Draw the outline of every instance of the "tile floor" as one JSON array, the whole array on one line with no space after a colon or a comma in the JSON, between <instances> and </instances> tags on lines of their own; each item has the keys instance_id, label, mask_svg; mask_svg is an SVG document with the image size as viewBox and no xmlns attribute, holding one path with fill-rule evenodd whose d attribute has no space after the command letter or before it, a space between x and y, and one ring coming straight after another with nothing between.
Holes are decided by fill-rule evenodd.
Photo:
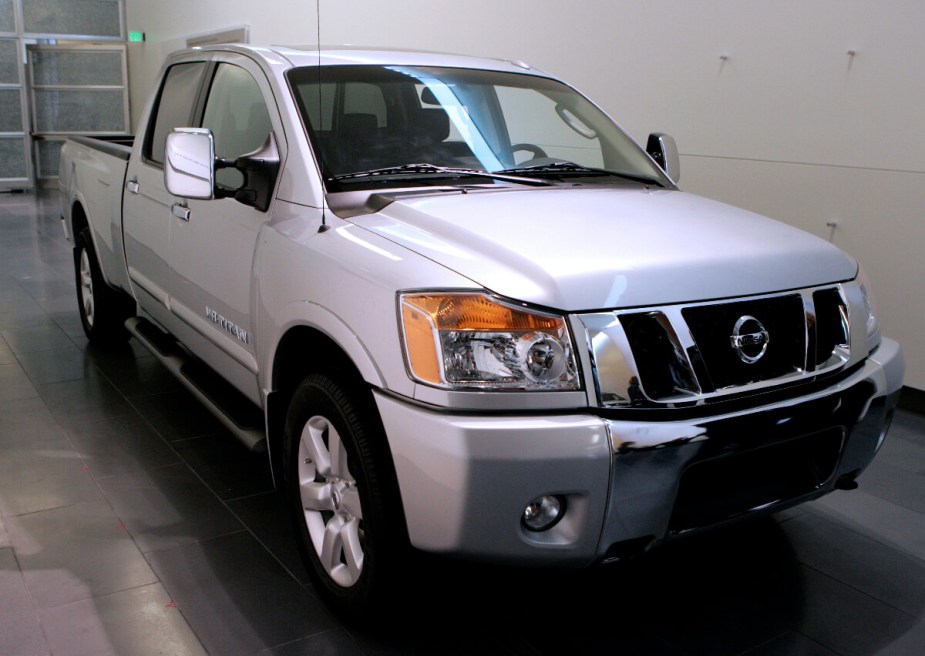
<instances>
[{"instance_id":1,"label":"tile floor","mask_svg":"<svg viewBox=\"0 0 925 656\"><path fill-rule=\"evenodd\" d=\"M0 655L51 654L271 654L374 655L435 654L824 655L925 654L925 416L901 411L887 445L853 492L840 492L778 516L674 544L622 569L579 573L510 571L452 563L419 563L426 581L415 595L421 602L400 607L388 630L348 626L331 615L316 597L300 563L263 460L246 452L137 344L109 353L87 345L76 311L71 255L60 228L55 193L0 194Z\"/></svg>"}]
</instances>

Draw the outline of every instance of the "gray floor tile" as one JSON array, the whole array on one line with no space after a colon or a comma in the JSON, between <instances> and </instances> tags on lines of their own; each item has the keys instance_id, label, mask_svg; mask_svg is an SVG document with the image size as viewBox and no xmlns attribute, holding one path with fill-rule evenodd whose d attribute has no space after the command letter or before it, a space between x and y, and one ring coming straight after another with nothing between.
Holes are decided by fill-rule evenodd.
<instances>
[{"instance_id":1,"label":"gray floor tile","mask_svg":"<svg viewBox=\"0 0 925 656\"><path fill-rule=\"evenodd\" d=\"M90 344L86 350L87 356L110 382L127 398L150 396L174 392L179 392L183 390L181 383L162 365L155 358L138 353L137 342L131 341L122 348L103 350Z\"/></svg>"},{"instance_id":2,"label":"gray floor tile","mask_svg":"<svg viewBox=\"0 0 925 656\"><path fill-rule=\"evenodd\" d=\"M364 656L368 653L363 651L355 640L345 631L341 629L335 629L273 648L257 651L258 656Z\"/></svg>"},{"instance_id":3,"label":"gray floor tile","mask_svg":"<svg viewBox=\"0 0 925 656\"><path fill-rule=\"evenodd\" d=\"M891 502L899 506L921 513L925 513L925 473L917 473L909 471L909 467L900 467L884 460L877 459L861 475L857 481L865 492Z\"/></svg>"},{"instance_id":4,"label":"gray floor tile","mask_svg":"<svg viewBox=\"0 0 925 656\"><path fill-rule=\"evenodd\" d=\"M47 608L156 582L154 574L126 530L104 500L30 514L7 521L11 540L27 585L37 606Z\"/></svg>"},{"instance_id":5,"label":"gray floor tile","mask_svg":"<svg viewBox=\"0 0 925 656\"><path fill-rule=\"evenodd\" d=\"M29 378L18 363L4 364L0 363L0 401L26 399L24 398L38 397L38 393Z\"/></svg>"},{"instance_id":6,"label":"gray floor tile","mask_svg":"<svg viewBox=\"0 0 925 656\"><path fill-rule=\"evenodd\" d=\"M742 656L838 656L837 653L798 633L792 632L748 652Z\"/></svg>"},{"instance_id":7,"label":"gray floor tile","mask_svg":"<svg viewBox=\"0 0 925 656\"><path fill-rule=\"evenodd\" d=\"M861 489L849 492L835 492L805 506L811 512L825 516L846 525L851 529L896 548L909 555L925 561L925 515L902 507L888 501L867 493Z\"/></svg>"},{"instance_id":8,"label":"gray floor tile","mask_svg":"<svg viewBox=\"0 0 925 656\"><path fill-rule=\"evenodd\" d=\"M837 653L847 656L866 656L877 653L901 637L916 625L917 619L829 577L806 568L803 572L803 593L802 616L798 629L800 633Z\"/></svg>"},{"instance_id":9,"label":"gray floor tile","mask_svg":"<svg viewBox=\"0 0 925 656\"><path fill-rule=\"evenodd\" d=\"M163 549L243 530L243 525L183 463L100 479L99 484L108 500L143 552Z\"/></svg>"},{"instance_id":10,"label":"gray floor tile","mask_svg":"<svg viewBox=\"0 0 925 656\"><path fill-rule=\"evenodd\" d=\"M12 351L17 355L51 350L72 348L74 345L71 339L54 324L41 326L30 326L18 328L6 328L0 332Z\"/></svg>"},{"instance_id":11,"label":"gray floor tile","mask_svg":"<svg viewBox=\"0 0 925 656\"><path fill-rule=\"evenodd\" d=\"M210 653L231 656L237 654L252 654L260 649L282 645L330 630L338 626L327 610L281 568L248 532L236 534L149 554L152 566Z\"/></svg>"},{"instance_id":12,"label":"gray floor tile","mask_svg":"<svg viewBox=\"0 0 925 656\"><path fill-rule=\"evenodd\" d=\"M0 654L7 656L38 656L49 653L30 595L13 555L13 550L9 548L0 548Z\"/></svg>"},{"instance_id":13,"label":"gray floor tile","mask_svg":"<svg viewBox=\"0 0 925 656\"><path fill-rule=\"evenodd\" d=\"M0 514L7 516L19 515L68 506L85 501L94 501L102 498L100 491L88 470L68 442L59 449L15 449L7 445L4 446L4 456L0 461Z\"/></svg>"},{"instance_id":14,"label":"gray floor tile","mask_svg":"<svg viewBox=\"0 0 925 656\"><path fill-rule=\"evenodd\" d=\"M875 459L874 463L886 463L913 473L925 474L925 443L919 443L909 438L914 431L909 427L901 432L895 421L889 436ZM918 429L925 434L925 418Z\"/></svg>"},{"instance_id":15,"label":"gray floor tile","mask_svg":"<svg viewBox=\"0 0 925 656\"><path fill-rule=\"evenodd\" d=\"M32 299L0 302L0 336L8 330L18 334L47 320L46 311ZM14 351L15 341L8 341L8 346Z\"/></svg>"},{"instance_id":16,"label":"gray floor tile","mask_svg":"<svg viewBox=\"0 0 925 656\"><path fill-rule=\"evenodd\" d=\"M892 642L881 649L877 652L877 656L921 656L925 650L925 620L920 617L918 622L906 632L899 636Z\"/></svg>"},{"instance_id":17,"label":"gray floor tile","mask_svg":"<svg viewBox=\"0 0 925 656\"><path fill-rule=\"evenodd\" d=\"M49 313L49 317L79 348L85 348L89 343L87 339L81 322L78 313L73 310L63 312L57 311Z\"/></svg>"},{"instance_id":18,"label":"gray floor tile","mask_svg":"<svg viewBox=\"0 0 925 656\"><path fill-rule=\"evenodd\" d=\"M2 420L0 424L0 443L7 442L18 444L22 438L40 437L50 427L58 427L59 425L49 410L43 399L31 396L21 399L0 399L0 416Z\"/></svg>"},{"instance_id":19,"label":"gray floor tile","mask_svg":"<svg viewBox=\"0 0 925 656\"><path fill-rule=\"evenodd\" d=\"M271 491L273 487L268 454L251 452L230 433L225 432L214 435L175 441L170 444L181 457L212 490L216 495L225 500L234 499Z\"/></svg>"},{"instance_id":20,"label":"gray floor tile","mask_svg":"<svg viewBox=\"0 0 925 656\"><path fill-rule=\"evenodd\" d=\"M71 343L70 347L26 353L18 356L23 368L31 380L36 386L67 381L77 381L99 375L96 369L87 359L84 353L75 345Z\"/></svg>"},{"instance_id":21,"label":"gray floor tile","mask_svg":"<svg viewBox=\"0 0 925 656\"><path fill-rule=\"evenodd\" d=\"M41 611L40 616L54 654L70 656L98 656L104 654L120 656L149 656L155 654L175 656L195 656L207 654L185 621L181 612L170 600L169 596L160 584L153 584Z\"/></svg>"},{"instance_id":22,"label":"gray floor tile","mask_svg":"<svg viewBox=\"0 0 925 656\"><path fill-rule=\"evenodd\" d=\"M159 436L141 416L133 412L127 415L113 416L75 424L67 428L67 432L86 465L97 479L178 463L180 459L172 448Z\"/></svg>"},{"instance_id":23,"label":"gray floor tile","mask_svg":"<svg viewBox=\"0 0 925 656\"><path fill-rule=\"evenodd\" d=\"M225 432L225 427L188 392L182 391L132 398L131 403L152 425L166 440L171 441L221 433Z\"/></svg>"},{"instance_id":24,"label":"gray floor tile","mask_svg":"<svg viewBox=\"0 0 925 656\"><path fill-rule=\"evenodd\" d=\"M34 299L38 301L65 297L74 298L76 303L76 285L73 279L65 279L54 277L40 280L33 279L20 282L21 287Z\"/></svg>"},{"instance_id":25,"label":"gray floor tile","mask_svg":"<svg viewBox=\"0 0 925 656\"><path fill-rule=\"evenodd\" d=\"M920 445L925 446L925 415L920 415L900 408L896 413L886 441L886 445L895 440L905 440Z\"/></svg>"},{"instance_id":26,"label":"gray floor tile","mask_svg":"<svg viewBox=\"0 0 925 656\"><path fill-rule=\"evenodd\" d=\"M34 479L48 480L49 474L42 468L52 468L58 473L72 469L78 472L83 466L78 455L63 429L51 414L41 398L31 397L22 399L0 401L0 448L2 452L0 459L0 489L4 489L18 497L29 493L20 487L21 482L34 489ZM0 496L0 506L5 499Z\"/></svg>"},{"instance_id":27,"label":"gray floor tile","mask_svg":"<svg viewBox=\"0 0 925 656\"><path fill-rule=\"evenodd\" d=\"M227 502L228 506L282 566L295 578L305 585L309 583L308 575L298 549L283 493L278 491L273 491Z\"/></svg>"},{"instance_id":28,"label":"gray floor tile","mask_svg":"<svg viewBox=\"0 0 925 656\"><path fill-rule=\"evenodd\" d=\"M831 519L814 514L806 514L782 525L800 561L810 567L863 593L915 616L925 616L925 562L873 538L861 534Z\"/></svg>"},{"instance_id":29,"label":"gray floor tile","mask_svg":"<svg viewBox=\"0 0 925 656\"><path fill-rule=\"evenodd\" d=\"M58 422L66 426L114 416L122 416L133 413L133 408L111 383L101 376L94 375L80 380L73 380L36 386L40 395L45 401Z\"/></svg>"},{"instance_id":30,"label":"gray floor tile","mask_svg":"<svg viewBox=\"0 0 925 656\"><path fill-rule=\"evenodd\" d=\"M12 351L3 339L0 336L0 364L14 364L19 363Z\"/></svg>"}]
</instances>

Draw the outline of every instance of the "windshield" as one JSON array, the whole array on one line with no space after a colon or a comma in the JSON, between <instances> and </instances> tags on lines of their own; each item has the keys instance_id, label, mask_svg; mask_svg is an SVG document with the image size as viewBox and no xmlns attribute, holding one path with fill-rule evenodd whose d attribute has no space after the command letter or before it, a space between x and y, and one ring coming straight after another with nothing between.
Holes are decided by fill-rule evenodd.
<instances>
[{"instance_id":1,"label":"windshield","mask_svg":"<svg viewBox=\"0 0 925 656\"><path fill-rule=\"evenodd\" d=\"M516 178L584 178L580 182L594 184L612 182L614 177L664 185L670 184L657 166L612 121L585 98L561 82L532 75L454 68L358 65L297 68L289 72L290 83L330 191L445 183L452 176L469 185L481 177L484 184L517 184ZM512 175L479 176L479 172L498 174L508 172Z\"/></svg>"}]
</instances>

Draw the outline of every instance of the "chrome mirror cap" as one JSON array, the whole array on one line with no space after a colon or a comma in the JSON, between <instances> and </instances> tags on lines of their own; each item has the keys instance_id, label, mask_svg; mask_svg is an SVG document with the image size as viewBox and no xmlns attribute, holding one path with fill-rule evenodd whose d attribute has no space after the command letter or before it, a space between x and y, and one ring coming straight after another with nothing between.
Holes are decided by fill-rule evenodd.
<instances>
[{"instance_id":1,"label":"chrome mirror cap","mask_svg":"<svg viewBox=\"0 0 925 656\"><path fill-rule=\"evenodd\" d=\"M191 199L210 200L215 197L215 171L214 138L210 130L198 128L176 128L166 138L166 157L164 172L165 185L169 193L178 197Z\"/></svg>"}]
</instances>

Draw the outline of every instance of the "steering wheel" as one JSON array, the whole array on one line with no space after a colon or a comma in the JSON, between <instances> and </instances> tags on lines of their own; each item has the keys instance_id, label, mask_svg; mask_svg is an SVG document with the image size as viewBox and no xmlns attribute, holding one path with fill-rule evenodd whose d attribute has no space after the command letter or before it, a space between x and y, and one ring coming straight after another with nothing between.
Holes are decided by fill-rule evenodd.
<instances>
[{"instance_id":1,"label":"steering wheel","mask_svg":"<svg viewBox=\"0 0 925 656\"><path fill-rule=\"evenodd\" d=\"M537 145L528 143L519 143L511 146L512 154L519 151L528 151L532 155L531 159L547 158L547 155L545 151Z\"/></svg>"}]
</instances>

